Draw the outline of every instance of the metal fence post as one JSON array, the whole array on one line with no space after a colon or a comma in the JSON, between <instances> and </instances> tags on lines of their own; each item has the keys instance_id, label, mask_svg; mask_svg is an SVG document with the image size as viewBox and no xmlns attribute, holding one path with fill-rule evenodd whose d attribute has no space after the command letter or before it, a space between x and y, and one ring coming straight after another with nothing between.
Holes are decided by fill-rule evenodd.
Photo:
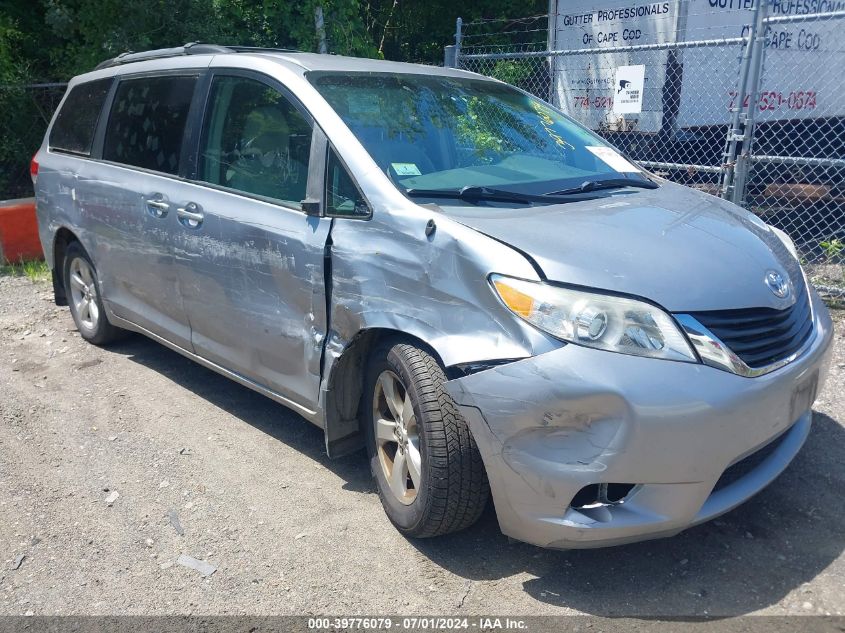
<instances>
[{"instance_id":1,"label":"metal fence post","mask_svg":"<svg viewBox=\"0 0 845 633\"><path fill-rule=\"evenodd\" d=\"M322 5L316 5L314 15L315 23L315 29L318 41L318 52L321 54L327 54L328 52L323 10Z\"/></svg>"},{"instance_id":2,"label":"metal fence post","mask_svg":"<svg viewBox=\"0 0 845 633\"><path fill-rule=\"evenodd\" d=\"M456 18L455 46L455 67L458 68L460 67L460 58L463 35L462 31L463 25L463 21L461 17Z\"/></svg>"},{"instance_id":3,"label":"metal fence post","mask_svg":"<svg viewBox=\"0 0 845 633\"><path fill-rule=\"evenodd\" d=\"M557 26L558 4L557 0L549 0L549 11L547 20L547 30L546 47L547 51L551 51L557 48ZM556 60L552 55L545 59L548 70L549 78L548 95L546 100L554 106L560 107L560 101L557 97L557 92L555 78L555 70Z\"/></svg>"},{"instance_id":4,"label":"metal fence post","mask_svg":"<svg viewBox=\"0 0 845 633\"><path fill-rule=\"evenodd\" d=\"M745 104L749 91L749 85L748 81L751 67L754 60L753 52L755 48L758 30L761 26L761 8L768 0L756 0L752 24L750 26L748 41L743 50L739 76L735 93L731 124L727 133L723 158L723 171L721 181L721 197L730 200L734 200L736 165L737 151L742 141L746 120Z\"/></svg>"},{"instance_id":5,"label":"metal fence post","mask_svg":"<svg viewBox=\"0 0 845 633\"><path fill-rule=\"evenodd\" d=\"M730 200L736 204L742 205L746 204L746 185L750 163L750 154L753 142L755 117L766 49L765 44L765 30L768 7L770 0L757 0L758 7L756 12L754 41L752 43L752 53L749 65L747 85L748 104L744 116L744 128L742 133L740 150L736 156L735 161L733 185Z\"/></svg>"},{"instance_id":6,"label":"metal fence post","mask_svg":"<svg viewBox=\"0 0 845 633\"><path fill-rule=\"evenodd\" d=\"M455 44L444 46L444 67L459 68L459 59L462 36L462 18L458 17L456 21Z\"/></svg>"}]
</instances>

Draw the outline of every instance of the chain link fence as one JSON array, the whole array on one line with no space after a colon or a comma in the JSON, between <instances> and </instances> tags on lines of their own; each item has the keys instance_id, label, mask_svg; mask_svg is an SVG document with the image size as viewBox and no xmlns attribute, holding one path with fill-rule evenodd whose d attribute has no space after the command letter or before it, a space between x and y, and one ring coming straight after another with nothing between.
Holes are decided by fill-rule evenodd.
<instances>
[{"instance_id":1,"label":"chain link fence","mask_svg":"<svg viewBox=\"0 0 845 633\"><path fill-rule=\"evenodd\" d=\"M0 85L0 111L3 115L0 119L0 199L9 199L33 196L33 191L29 171L30 160L41 144L45 131L54 112L64 95L66 83L41 83L35 84Z\"/></svg>"},{"instance_id":2,"label":"chain link fence","mask_svg":"<svg viewBox=\"0 0 845 633\"><path fill-rule=\"evenodd\" d=\"M845 150L845 42L845 0L673 0L630 5L626 0L606 0L598 10L590 0L552 0L550 14L457 24L456 45L447 47L446 63L512 83L557 106L611 142L643 166L670 179L737 202L793 237L816 285L845 296ZM0 199L33 195L27 166L67 85L61 83L0 85ZM614 108L618 68L643 67L643 92L639 112L621 113Z\"/></svg>"},{"instance_id":3,"label":"chain link fence","mask_svg":"<svg viewBox=\"0 0 845 633\"><path fill-rule=\"evenodd\" d=\"M447 47L446 64L505 80L553 104L599 134L649 170L675 181L739 203L792 236L816 285L833 295L845 296L845 83L842 72L845 61L841 32L845 29L845 3L838 0L767 0L679 0L632 5L622 0L606 0L599 9L586 0L552 0L550 14L514 20L458 21L455 46ZM642 95L636 108L617 107L619 78L642 72ZM832 10L809 14L818 8Z\"/></svg>"},{"instance_id":4,"label":"chain link fence","mask_svg":"<svg viewBox=\"0 0 845 633\"><path fill-rule=\"evenodd\" d=\"M813 271L817 285L845 286L843 267L845 251L845 110L843 106L845 50L841 35L845 30L845 11L803 15L783 14L770 10L763 20L766 38L754 108L748 108L753 132L749 152L749 167L745 189L745 205L770 223L787 231L795 241L804 258L815 265ZM795 47L779 47L772 44L791 36L795 41Z\"/></svg>"}]
</instances>

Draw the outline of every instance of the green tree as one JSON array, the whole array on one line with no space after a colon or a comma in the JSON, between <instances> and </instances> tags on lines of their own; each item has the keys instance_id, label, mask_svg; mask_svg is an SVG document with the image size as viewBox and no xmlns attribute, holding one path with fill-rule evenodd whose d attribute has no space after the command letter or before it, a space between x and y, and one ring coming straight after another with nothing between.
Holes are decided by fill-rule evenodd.
<instances>
[{"instance_id":1,"label":"green tree","mask_svg":"<svg viewBox=\"0 0 845 633\"><path fill-rule=\"evenodd\" d=\"M462 17L466 23L481 20L494 20L486 31L494 33L511 30L516 26L507 20L543 14L548 11L548 2L544 0L471 0L415 0L369 0L361 4L361 13L372 41L379 44L384 38L383 55L386 59L435 64L441 64L443 60L443 46L454 43L456 17ZM486 40L491 44L495 40Z\"/></svg>"},{"instance_id":2,"label":"green tree","mask_svg":"<svg viewBox=\"0 0 845 633\"><path fill-rule=\"evenodd\" d=\"M20 86L33 82L61 82L123 52L175 46L194 41L288 48L316 52L318 43L314 22L315 7L322 6L329 52L435 64L442 63L444 45L454 42L455 19L460 16L468 21L494 19L487 32L507 31L510 24L500 18L524 17L545 12L546 2L535 0L449 0L129 0L0 0L0 136L0 198L8 192L11 180L25 185L28 160L41 140L57 95L27 90ZM495 70L505 80L518 79L519 69L505 64Z\"/></svg>"}]
</instances>

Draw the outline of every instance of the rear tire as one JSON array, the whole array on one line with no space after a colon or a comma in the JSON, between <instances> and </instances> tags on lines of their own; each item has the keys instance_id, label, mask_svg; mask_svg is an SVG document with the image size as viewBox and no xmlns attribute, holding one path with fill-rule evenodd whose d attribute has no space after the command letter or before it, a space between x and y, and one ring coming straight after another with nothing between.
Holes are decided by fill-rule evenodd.
<instances>
[{"instance_id":1,"label":"rear tire","mask_svg":"<svg viewBox=\"0 0 845 633\"><path fill-rule=\"evenodd\" d=\"M477 446L457 406L443 387L446 377L438 362L426 351L409 344L395 342L376 349L369 365L363 406L371 468L385 512L400 532L410 537L433 537L463 529L475 523L485 508L489 493L487 477Z\"/></svg>"},{"instance_id":2,"label":"rear tire","mask_svg":"<svg viewBox=\"0 0 845 633\"><path fill-rule=\"evenodd\" d=\"M95 345L106 345L124 337L127 332L111 324L108 320L101 296L97 272L91 259L83 247L77 242L71 242L67 247L63 267L63 276L65 291L72 317L82 338Z\"/></svg>"}]
</instances>

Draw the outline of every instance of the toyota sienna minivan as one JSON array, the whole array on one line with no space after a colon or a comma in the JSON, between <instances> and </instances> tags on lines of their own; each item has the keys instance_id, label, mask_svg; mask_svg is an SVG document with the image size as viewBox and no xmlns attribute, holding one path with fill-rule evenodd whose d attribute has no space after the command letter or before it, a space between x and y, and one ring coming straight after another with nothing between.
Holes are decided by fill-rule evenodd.
<instances>
[{"instance_id":1,"label":"toyota sienna minivan","mask_svg":"<svg viewBox=\"0 0 845 633\"><path fill-rule=\"evenodd\" d=\"M138 332L296 411L323 430L330 457L365 448L387 517L411 538L439 535L471 526L492 496L501 531L517 540L554 548L596 547L667 536L720 515L756 494L789 465L810 432L812 404L824 380L833 333L828 312L806 280L789 237L736 205L653 176L549 104L502 82L459 70L325 55L199 44L117 57L72 80L32 165L41 241L53 274L56 303L68 306L82 338L104 346L128 331Z\"/></svg>"}]
</instances>

